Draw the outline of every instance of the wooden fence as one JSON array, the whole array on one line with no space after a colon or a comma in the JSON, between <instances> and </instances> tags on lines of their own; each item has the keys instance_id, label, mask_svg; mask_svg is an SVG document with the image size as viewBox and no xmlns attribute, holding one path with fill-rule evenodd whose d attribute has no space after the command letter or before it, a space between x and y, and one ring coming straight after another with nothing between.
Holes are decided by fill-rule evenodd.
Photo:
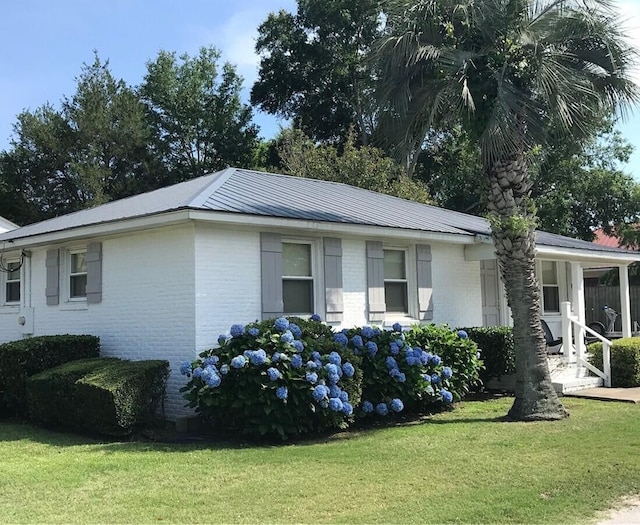
<instances>
[{"instance_id":1,"label":"wooden fence","mask_svg":"<svg viewBox=\"0 0 640 525\"><path fill-rule=\"evenodd\" d=\"M602 322L606 327L608 323L607 319L602 309L605 304L619 312L621 311L620 290L620 286L587 285L585 282L585 300L586 320L587 324L596 321ZM638 321L640 324L640 286L632 285L630 289L631 321ZM621 318L616 319L616 330L621 330Z\"/></svg>"}]
</instances>

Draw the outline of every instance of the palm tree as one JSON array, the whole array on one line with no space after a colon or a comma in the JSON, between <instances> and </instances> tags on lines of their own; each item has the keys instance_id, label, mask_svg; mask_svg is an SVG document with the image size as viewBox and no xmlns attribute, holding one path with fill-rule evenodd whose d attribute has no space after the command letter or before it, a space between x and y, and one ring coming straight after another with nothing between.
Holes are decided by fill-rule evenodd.
<instances>
[{"instance_id":1,"label":"palm tree","mask_svg":"<svg viewBox=\"0 0 640 525\"><path fill-rule=\"evenodd\" d=\"M401 144L429 128L438 128L460 120L479 144L489 189L488 206L496 254L513 319L516 350L516 397L508 416L520 420L561 419L567 415L552 386L546 359L546 348L540 321L540 299L534 264L536 215L530 196L529 160L533 152L546 146L545 130L551 122L560 127L573 141L590 135L595 117L625 110L638 100L636 87L630 78L630 68L636 57L635 52L625 41L620 22L611 2L603 0L388 0L386 24L388 33L378 47L378 56L382 63L379 91L389 113L404 124L404 134L396 139Z\"/></svg>"}]
</instances>

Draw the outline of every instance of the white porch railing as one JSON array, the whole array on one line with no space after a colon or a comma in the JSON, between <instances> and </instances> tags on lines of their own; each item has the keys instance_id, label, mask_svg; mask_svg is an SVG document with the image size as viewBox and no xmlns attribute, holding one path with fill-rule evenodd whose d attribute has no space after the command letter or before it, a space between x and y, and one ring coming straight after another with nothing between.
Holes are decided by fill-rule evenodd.
<instances>
[{"instance_id":1,"label":"white porch railing","mask_svg":"<svg viewBox=\"0 0 640 525\"><path fill-rule=\"evenodd\" d=\"M584 367L603 379L605 387L611 387L611 374L610 351L611 341L605 338L587 326L581 323L578 317L571 315L571 302L561 302L562 326L563 352L565 357L570 363L575 362L580 366ZM602 342L603 346L603 371L599 370L585 359L586 349L586 345L584 339L585 332ZM575 348L575 354L572 352Z\"/></svg>"}]
</instances>

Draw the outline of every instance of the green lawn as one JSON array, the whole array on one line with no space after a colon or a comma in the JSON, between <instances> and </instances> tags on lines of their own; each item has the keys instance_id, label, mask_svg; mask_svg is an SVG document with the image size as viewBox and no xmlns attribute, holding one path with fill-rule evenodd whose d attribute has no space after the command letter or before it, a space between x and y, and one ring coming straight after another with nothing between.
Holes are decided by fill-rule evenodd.
<instances>
[{"instance_id":1,"label":"green lawn","mask_svg":"<svg viewBox=\"0 0 640 525\"><path fill-rule=\"evenodd\" d=\"M521 424L501 421L511 402L510 398L461 404L452 412L438 415L420 423L348 434L321 441L282 446L171 445L142 443L102 443L79 437L45 431L19 424L0 421L0 523L70 522L93 523L220 523L302 522L407 523L586 523L622 495L640 492L640 405L564 399L572 417L559 422Z\"/></svg>"}]
</instances>

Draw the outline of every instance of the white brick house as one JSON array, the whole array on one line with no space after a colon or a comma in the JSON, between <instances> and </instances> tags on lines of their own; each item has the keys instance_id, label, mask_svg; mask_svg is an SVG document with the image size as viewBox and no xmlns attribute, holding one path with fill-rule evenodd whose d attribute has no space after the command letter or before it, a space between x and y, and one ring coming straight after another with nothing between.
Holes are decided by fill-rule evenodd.
<instances>
[{"instance_id":1,"label":"white brick house","mask_svg":"<svg viewBox=\"0 0 640 525\"><path fill-rule=\"evenodd\" d=\"M12 271L0 271L0 342L36 335L71 333L99 335L104 355L135 359L168 359L172 369L168 387L167 412L170 418L184 413L184 402L178 391L184 380L177 371L180 363L215 345L218 334L226 332L231 324L282 315L318 313L335 327L374 324L431 322L462 326L508 324L509 316L499 281L486 220L334 183L230 168L224 171L156 191L0 233L0 262ZM572 285L585 266L608 264L623 267L640 258L638 254L610 248L599 249L591 243L540 233L538 243L546 317L553 327L560 300L572 300Z\"/></svg>"}]
</instances>

